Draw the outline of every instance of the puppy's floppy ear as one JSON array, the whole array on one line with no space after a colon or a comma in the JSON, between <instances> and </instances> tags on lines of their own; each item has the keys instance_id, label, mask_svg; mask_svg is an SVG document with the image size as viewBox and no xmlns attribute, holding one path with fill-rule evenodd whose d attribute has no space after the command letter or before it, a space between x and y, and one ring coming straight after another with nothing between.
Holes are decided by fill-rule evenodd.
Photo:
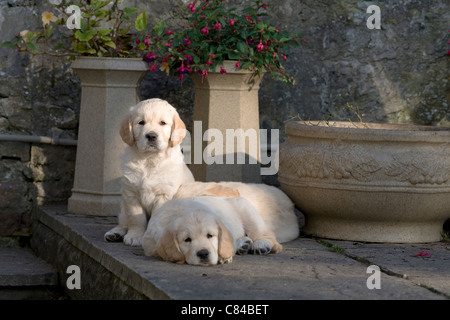
<instances>
[{"instance_id":1,"label":"puppy's floppy ear","mask_svg":"<svg viewBox=\"0 0 450 320\"><path fill-rule=\"evenodd\" d=\"M123 141L130 146L133 146L134 144L134 137L132 129L132 125L130 116L128 116L121 122L120 134Z\"/></svg>"},{"instance_id":2,"label":"puppy's floppy ear","mask_svg":"<svg viewBox=\"0 0 450 320\"><path fill-rule=\"evenodd\" d=\"M219 233L218 237L219 241L218 253L219 257L225 260L228 259L232 258L235 252L234 241L232 236L230 232L221 221L217 221L218 223L219 229Z\"/></svg>"},{"instance_id":3,"label":"puppy's floppy ear","mask_svg":"<svg viewBox=\"0 0 450 320\"><path fill-rule=\"evenodd\" d=\"M186 135L186 127L184 123L177 112L176 111L174 117L173 121L172 130L170 140L170 147L173 147L181 143L184 138Z\"/></svg>"},{"instance_id":4,"label":"puppy's floppy ear","mask_svg":"<svg viewBox=\"0 0 450 320\"><path fill-rule=\"evenodd\" d=\"M173 262L181 264L185 263L185 257L181 252L174 234L172 231L166 230L164 234L158 242L156 251L159 256L164 260Z\"/></svg>"}]
</instances>

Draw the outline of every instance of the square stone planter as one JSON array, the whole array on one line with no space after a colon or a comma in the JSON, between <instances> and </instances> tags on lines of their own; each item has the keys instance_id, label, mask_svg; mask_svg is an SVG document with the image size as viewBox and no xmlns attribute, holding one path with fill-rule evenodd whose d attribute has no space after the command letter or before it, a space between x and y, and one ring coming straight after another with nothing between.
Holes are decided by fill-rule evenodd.
<instances>
[{"instance_id":1,"label":"square stone planter","mask_svg":"<svg viewBox=\"0 0 450 320\"><path fill-rule=\"evenodd\" d=\"M246 70L239 70L235 68L236 61L225 61L222 67L226 70L226 74L221 74L218 69L217 72L209 72L207 77L203 78L197 74L192 75L195 87L194 116L194 131L191 142L192 163L189 167L197 181L237 181L257 183L261 182L260 167L259 104L258 95L261 78L253 72ZM221 163L205 163L205 153L212 156L216 159L221 158ZM201 132L195 131L195 121L198 125L201 124ZM215 137L221 137L223 141L220 141Z\"/></svg>"},{"instance_id":2,"label":"square stone planter","mask_svg":"<svg viewBox=\"0 0 450 320\"><path fill-rule=\"evenodd\" d=\"M68 202L68 211L72 213L105 216L117 215L120 211L120 180L122 173L120 168L121 158L125 145L121 139L119 133L120 124L131 106L139 102L139 95L140 81L148 69L147 64L141 59L117 58L79 57L73 62L72 67L80 77L82 89L80 116L74 185L71 196Z\"/></svg>"}]
</instances>

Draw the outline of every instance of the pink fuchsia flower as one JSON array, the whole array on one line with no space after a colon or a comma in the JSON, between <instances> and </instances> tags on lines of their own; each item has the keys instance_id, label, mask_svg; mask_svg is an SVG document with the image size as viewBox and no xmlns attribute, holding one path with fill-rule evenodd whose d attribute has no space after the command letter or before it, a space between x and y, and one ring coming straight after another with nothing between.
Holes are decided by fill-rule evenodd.
<instances>
[{"instance_id":1,"label":"pink fuchsia flower","mask_svg":"<svg viewBox=\"0 0 450 320\"><path fill-rule=\"evenodd\" d=\"M209 65L213 64L212 63L212 61L215 57L215 54L209 54L208 57L206 64Z\"/></svg>"},{"instance_id":2,"label":"pink fuchsia flower","mask_svg":"<svg viewBox=\"0 0 450 320\"><path fill-rule=\"evenodd\" d=\"M239 69L240 67L240 62L238 61L235 65L236 69Z\"/></svg>"},{"instance_id":3,"label":"pink fuchsia flower","mask_svg":"<svg viewBox=\"0 0 450 320\"><path fill-rule=\"evenodd\" d=\"M170 35L174 33L170 30L168 30L167 32L166 30L166 35Z\"/></svg>"},{"instance_id":4,"label":"pink fuchsia flower","mask_svg":"<svg viewBox=\"0 0 450 320\"><path fill-rule=\"evenodd\" d=\"M144 45L145 43L146 47L149 47L149 41L147 36L144 40Z\"/></svg>"},{"instance_id":5,"label":"pink fuchsia flower","mask_svg":"<svg viewBox=\"0 0 450 320\"><path fill-rule=\"evenodd\" d=\"M261 41L257 46L256 48L258 52L262 51L264 48L264 46Z\"/></svg>"},{"instance_id":6,"label":"pink fuchsia flower","mask_svg":"<svg viewBox=\"0 0 450 320\"><path fill-rule=\"evenodd\" d=\"M235 25L235 21L232 19L230 19L229 22L230 25L233 26Z\"/></svg>"},{"instance_id":7,"label":"pink fuchsia flower","mask_svg":"<svg viewBox=\"0 0 450 320\"><path fill-rule=\"evenodd\" d=\"M222 74L226 74L226 70L222 67L220 67L220 73Z\"/></svg>"},{"instance_id":8,"label":"pink fuchsia flower","mask_svg":"<svg viewBox=\"0 0 450 320\"><path fill-rule=\"evenodd\" d=\"M184 39L184 43L187 47L188 46L191 44L191 41L187 38Z\"/></svg>"},{"instance_id":9,"label":"pink fuchsia flower","mask_svg":"<svg viewBox=\"0 0 450 320\"><path fill-rule=\"evenodd\" d=\"M431 257L430 253L426 251L421 251L414 255L411 256L415 257Z\"/></svg>"},{"instance_id":10,"label":"pink fuchsia flower","mask_svg":"<svg viewBox=\"0 0 450 320\"><path fill-rule=\"evenodd\" d=\"M202 78L201 83L203 84L204 79L207 77L208 73L208 71L206 70L199 70L198 72L199 74Z\"/></svg>"},{"instance_id":11,"label":"pink fuchsia flower","mask_svg":"<svg viewBox=\"0 0 450 320\"><path fill-rule=\"evenodd\" d=\"M185 58L184 62L185 61L187 65L189 65L193 63L193 57L188 55L184 55L184 60Z\"/></svg>"},{"instance_id":12,"label":"pink fuchsia flower","mask_svg":"<svg viewBox=\"0 0 450 320\"><path fill-rule=\"evenodd\" d=\"M205 36L209 34L209 31L207 26L205 26L205 27L201 29L201 33Z\"/></svg>"},{"instance_id":13,"label":"pink fuchsia flower","mask_svg":"<svg viewBox=\"0 0 450 320\"><path fill-rule=\"evenodd\" d=\"M155 61L157 59L156 55L152 52L149 53L145 55L144 56L144 61L148 62L146 63L151 63Z\"/></svg>"},{"instance_id":14,"label":"pink fuchsia flower","mask_svg":"<svg viewBox=\"0 0 450 320\"><path fill-rule=\"evenodd\" d=\"M182 63L181 67L177 69L177 71L179 75L183 75L192 71L193 70L188 67L186 67L185 68L184 63Z\"/></svg>"},{"instance_id":15,"label":"pink fuchsia flower","mask_svg":"<svg viewBox=\"0 0 450 320\"><path fill-rule=\"evenodd\" d=\"M188 9L192 10L191 11L191 12L195 12L196 8L195 7L196 3L195 1L192 3L188 4Z\"/></svg>"},{"instance_id":16,"label":"pink fuchsia flower","mask_svg":"<svg viewBox=\"0 0 450 320\"><path fill-rule=\"evenodd\" d=\"M217 30L221 30L222 28L222 24L218 22L215 24L215 29Z\"/></svg>"},{"instance_id":17,"label":"pink fuchsia flower","mask_svg":"<svg viewBox=\"0 0 450 320\"><path fill-rule=\"evenodd\" d=\"M152 64L150 68L150 71L154 72L155 70L156 72L157 68L156 63L154 64Z\"/></svg>"},{"instance_id":18,"label":"pink fuchsia flower","mask_svg":"<svg viewBox=\"0 0 450 320\"><path fill-rule=\"evenodd\" d=\"M186 67L185 68L184 63L182 63L180 68L177 69L178 77L178 78L181 82L182 85L184 75L192 71L188 66Z\"/></svg>"}]
</instances>

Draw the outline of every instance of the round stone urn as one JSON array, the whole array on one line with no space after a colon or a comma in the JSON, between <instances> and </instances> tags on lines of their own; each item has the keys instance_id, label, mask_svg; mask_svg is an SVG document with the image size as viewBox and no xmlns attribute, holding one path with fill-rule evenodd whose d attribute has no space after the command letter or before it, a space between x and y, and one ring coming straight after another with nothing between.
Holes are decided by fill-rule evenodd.
<instances>
[{"instance_id":1,"label":"round stone urn","mask_svg":"<svg viewBox=\"0 0 450 320\"><path fill-rule=\"evenodd\" d=\"M450 128L439 127L341 122L323 122L307 123L294 121L286 124L287 141L280 146L279 182L282 188L290 197L304 214L306 222L303 231L307 234L320 237L356 241L402 243L418 243L440 241L444 222L450 217Z\"/></svg>"}]
</instances>

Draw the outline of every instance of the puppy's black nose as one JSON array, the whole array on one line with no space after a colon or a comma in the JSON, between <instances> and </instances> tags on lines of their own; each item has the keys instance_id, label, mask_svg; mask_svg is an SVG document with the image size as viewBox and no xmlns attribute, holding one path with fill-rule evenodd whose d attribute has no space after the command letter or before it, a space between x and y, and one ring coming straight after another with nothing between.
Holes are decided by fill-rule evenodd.
<instances>
[{"instance_id":1,"label":"puppy's black nose","mask_svg":"<svg viewBox=\"0 0 450 320\"><path fill-rule=\"evenodd\" d=\"M153 142L156 141L156 140L158 136L156 133L152 132L151 132L149 134L148 132L145 136L146 138L149 142Z\"/></svg>"},{"instance_id":2,"label":"puppy's black nose","mask_svg":"<svg viewBox=\"0 0 450 320\"><path fill-rule=\"evenodd\" d=\"M202 249L197 252L197 255L200 259L205 260L207 259L209 255L209 251L206 249Z\"/></svg>"}]
</instances>

